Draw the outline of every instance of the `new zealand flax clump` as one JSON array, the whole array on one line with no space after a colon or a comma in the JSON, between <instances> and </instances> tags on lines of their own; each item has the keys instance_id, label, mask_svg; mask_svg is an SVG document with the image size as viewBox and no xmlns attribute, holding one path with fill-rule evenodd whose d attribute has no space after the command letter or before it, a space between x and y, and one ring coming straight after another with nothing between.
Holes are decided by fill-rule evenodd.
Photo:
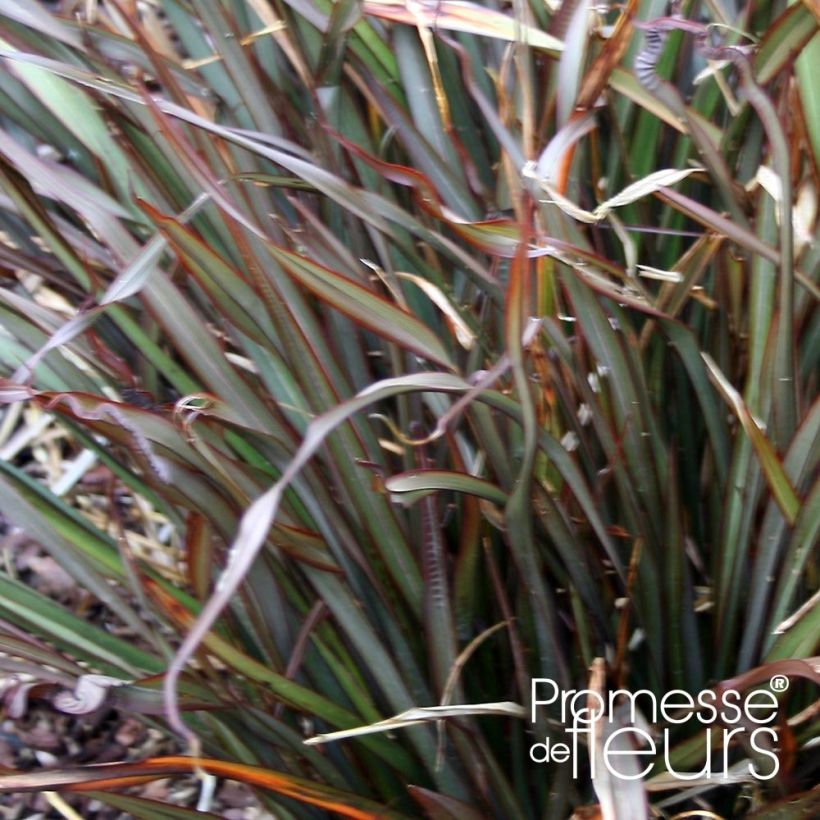
<instances>
[{"instance_id":1,"label":"new zealand flax clump","mask_svg":"<svg viewBox=\"0 0 820 820\"><path fill-rule=\"evenodd\" d=\"M196 811L127 789L142 779L198 774L244 781L277 818L358 817L521 818L685 816L781 818L817 816L817 645L820 623L815 547L820 527L817 182L820 165L820 40L814 3L761 0L485 3L336 0L115 0L55 3L0 1L0 398L0 508L7 533L0 579L0 659L6 715L15 720L36 707L81 715L107 708L160 727L179 741L179 756L0 774L0 791L87 792L133 817L187 817ZM61 598L34 584L15 557L25 542L48 554L82 592Z\"/></svg>"}]
</instances>

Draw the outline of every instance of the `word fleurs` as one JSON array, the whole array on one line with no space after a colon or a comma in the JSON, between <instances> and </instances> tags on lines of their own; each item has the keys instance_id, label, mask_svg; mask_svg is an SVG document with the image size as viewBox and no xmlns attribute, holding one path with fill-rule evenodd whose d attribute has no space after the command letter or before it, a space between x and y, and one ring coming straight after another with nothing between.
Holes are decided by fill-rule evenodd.
<instances>
[{"instance_id":1,"label":"word fleurs","mask_svg":"<svg viewBox=\"0 0 820 820\"><path fill-rule=\"evenodd\" d=\"M656 759L662 755L665 769L672 776L683 781L725 777L729 769L730 742L744 741L756 756L748 765L748 772L757 780L770 780L779 772L779 759L775 751L778 739L775 723L779 706L775 692L783 689L773 678L768 689L755 689L744 694L734 689L704 690L694 694L681 690L671 690L660 697L647 690L613 690L605 697L593 690L563 690L550 678L534 678L531 683L531 722L535 725L538 708L548 706L560 709L560 721L563 725L566 742L556 742L551 736L533 744L529 751L530 759L537 763L571 764L574 779L579 777L579 761L588 757L590 777L595 778L603 765L611 777L626 780L641 780L654 768ZM702 724L705 762L698 772L677 772L670 757L670 736L676 726L694 720ZM643 728L646 722L668 724L660 733ZM712 754L722 747L722 754ZM589 755L585 749L598 751Z\"/></svg>"}]
</instances>

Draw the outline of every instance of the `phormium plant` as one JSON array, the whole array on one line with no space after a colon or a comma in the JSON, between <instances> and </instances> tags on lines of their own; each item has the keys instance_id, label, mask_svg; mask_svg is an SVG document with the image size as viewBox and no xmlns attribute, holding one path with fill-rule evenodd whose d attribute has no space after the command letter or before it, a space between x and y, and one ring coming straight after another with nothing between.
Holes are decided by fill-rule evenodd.
<instances>
[{"instance_id":1,"label":"phormium plant","mask_svg":"<svg viewBox=\"0 0 820 820\"><path fill-rule=\"evenodd\" d=\"M0 791L86 792L133 817L186 817L208 811L157 803L126 786L190 771L249 783L276 818L350 817L523 818L690 816L807 817L820 811L816 772L819 600L815 548L820 528L817 183L820 160L820 43L816 2L775 0L492 2L365 0L108 0L82 3L0 0L0 360L4 413L0 429L0 497L7 559L0 573L0 659L6 715L20 718L35 700L72 715L114 709L175 732L189 754L0 774ZM83 592L67 602L27 583L14 558L26 541L45 551Z\"/></svg>"}]
</instances>

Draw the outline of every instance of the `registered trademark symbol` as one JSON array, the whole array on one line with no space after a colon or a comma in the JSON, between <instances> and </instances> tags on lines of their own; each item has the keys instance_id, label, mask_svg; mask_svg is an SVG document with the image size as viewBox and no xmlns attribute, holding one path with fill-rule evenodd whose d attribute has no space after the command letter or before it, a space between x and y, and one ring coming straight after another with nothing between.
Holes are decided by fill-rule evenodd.
<instances>
[{"instance_id":1,"label":"registered trademark symbol","mask_svg":"<svg viewBox=\"0 0 820 820\"><path fill-rule=\"evenodd\" d=\"M783 692L787 690L789 686L789 680L787 676L783 675L774 675L770 681L770 687L773 692Z\"/></svg>"}]
</instances>

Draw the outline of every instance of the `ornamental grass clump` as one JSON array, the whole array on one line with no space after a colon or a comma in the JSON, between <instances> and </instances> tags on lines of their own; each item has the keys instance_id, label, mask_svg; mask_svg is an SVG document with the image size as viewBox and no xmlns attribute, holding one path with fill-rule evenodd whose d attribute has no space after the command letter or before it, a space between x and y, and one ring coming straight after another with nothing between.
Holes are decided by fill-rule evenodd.
<instances>
[{"instance_id":1,"label":"ornamental grass clump","mask_svg":"<svg viewBox=\"0 0 820 820\"><path fill-rule=\"evenodd\" d=\"M0 581L0 659L6 715L20 719L36 703L77 716L113 709L176 736L181 753L0 773L0 792L83 792L134 817L182 817L208 812L209 777L248 783L274 817L633 818L705 811L712 817L806 817L817 813L818 583L815 548L820 527L816 181L820 158L819 23L812 2L583 2L486 3L335 0L177 0L44 3L0 0L0 374L0 507L8 539ZM22 543L34 543L82 592L60 599L16 569ZM197 809L156 801L127 786L195 772L203 784Z\"/></svg>"}]
</instances>

